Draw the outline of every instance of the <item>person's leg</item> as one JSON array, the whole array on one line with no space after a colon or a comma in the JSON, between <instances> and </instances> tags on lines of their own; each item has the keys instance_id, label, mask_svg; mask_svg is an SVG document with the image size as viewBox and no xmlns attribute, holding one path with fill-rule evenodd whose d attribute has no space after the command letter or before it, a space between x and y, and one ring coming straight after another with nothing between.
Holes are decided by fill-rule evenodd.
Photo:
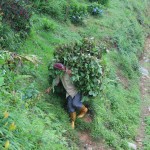
<instances>
[{"instance_id":1,"label":"person's leg","mask_svg":"<svg viewBox=\"0 0 150 150\"><path fill-rule=\"evenodd\" d=\"M67 102L68 112L70 113L75 112L75 109L73 105L73 100L71 96L68 96L67 98Z\"/></svg>"},{"instance_id":2,"label":"person's leg","mask_svg":"<svg viewBox=\"0 0 150 150\"><path fill-rule=\"evenodd\" d=\"M73 100L72 105L73 103L73 107L76 107L74 108L80 110L83 105L81 101L81 97L82 98L80 93L78 93L74 96Z\"/></svg>"},{"instance_id":3,"label":"person's leg","mask_svg":"<svg viewBox=\"0 0 150 150\"><path fill-rule=\"evenodd\" d=\"M81 107L79 115L76 117L80 118L84 117L88 110L83 104L82 107Z\"/></svg>"},{"instance_id":4,"label":"person's leg","mask_svg":"<svg viewBox=\"0 0 150 150\"><path fill-rule=\"evenodd\" d=\"M76 109L80 110L80 112L78 116L78 118L80 118L85 117L83 116L87 113L88 109L82 104L81 99L82 98L80 93L78 93L78 95L77 93L73 99L73 105Z\"/></svg>"},{"instance_id":5,"label":"person's leg","mask_svg":"<svg viewBox=\"0 0 150 150\"><path fill-rule=\"evenodd\" d=\"M67 103L68 111L70 115L71 121L71 126L74 130L75 125L76 115L75 108L73 106L73 100L70 95L69 97L68 95L67 100L68 102Z\"/></svg>"}]
</instances>

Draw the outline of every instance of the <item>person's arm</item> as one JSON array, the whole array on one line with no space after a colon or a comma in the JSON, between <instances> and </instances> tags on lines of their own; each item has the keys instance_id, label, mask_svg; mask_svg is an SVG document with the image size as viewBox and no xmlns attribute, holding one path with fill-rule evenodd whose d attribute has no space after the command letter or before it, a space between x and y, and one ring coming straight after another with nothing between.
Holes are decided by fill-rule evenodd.
<instances>
[{"instance_id":1,"label":"person's arm","mask_svg":"<svg viewBox=\"0 0 150 150\"><path fill-rule=\"evenodd\" d=\"M49 94L47 93L50 93L51 89L53 89L55 85L56 86L59 84L60 80L60 78L58 77L54 79L52 83L52 86L48 87L45 92L45 93Z\"/></svg>"}]
</instances>

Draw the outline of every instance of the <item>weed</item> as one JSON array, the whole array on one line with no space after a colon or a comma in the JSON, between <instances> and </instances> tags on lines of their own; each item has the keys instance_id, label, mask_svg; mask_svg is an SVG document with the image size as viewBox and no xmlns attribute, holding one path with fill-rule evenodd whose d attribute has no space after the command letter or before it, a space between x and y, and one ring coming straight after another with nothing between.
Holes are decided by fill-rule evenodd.
<instances>
[{"instance_id":1,"label":"weed","mask_svg":"<svg viewBox=\"0 0 150 150\"><path fill-rule=\"evenodd\" d=\"M60 20L64 20L65 12L64 7L65 9L66 3L66 1L64 0L61 1L57 0L47 0L49 1L45 0L41 1L42 0L32 0L33 4L33 5L36 9L42 13L44 13L50 15L54 18Z\"/></svg>"},{"instance_id":2,"label":"weed","mask_svg":"<svg viewBox=\"0 0 150 150\"><path fill-rule=\"evenodd\" d=\"M97 3L94 3L88 6L88 11L91 15L96 16L102 16L104 12L104 7L101 5Z\"/></svg>"},{"instance_id":3,"label":"weed","mask_svg":"<svg viewBox=\"0 0 150 150\"><path fill-rule=\"evenodd\" d=\"M83 5L76 3L72 3L70 7L70 12L69 13L71 22L77 25L78 24L83 24L83 21L84 19L87 15L87 7Z\"/></svg>"},{"instance_id":4,"label":"weed","mask_svg":"<svg viewBox=\"0 0 150 150\"><path fill-rule=\"evenodd\" d=\"M43 17L42 24L43 22L43 27L42 28L47 31L50 31L48 30L53 31L55 30L55 24L54 23L49 21L48 19L44 18Z\"/></svg>"},{"instance_id":5,"label":"weed","mask_svg":"<svg viewBox=\"0 0 150 150\"><path fill-rule=\"evenodd\" d=\"M97 2L103 5L107 6L109 2L109 0L88 0L91 2Z\"/></svg>"},{"instance_id":6,"label":"weed","mask_svg":"<svg viewBox=\"0 0 150 150\"><path fill-rule=\"evenodd\" d=\"M144 140L144 150L148 150L150 147L150 142L149 144L150 136L150 119L148 116L145 120L146 124L146 131L145 129L146 133L146 136Z\"/></svg>"},{"instance_id":7,"label":"weed","mask_svg":"<svg viewBox=\"0 0 150 150\"><path fill-rule=\"evenodd\" d=\"M51 107L60 111L57 111L61 113L65 110L62 109L60 110L58 106L54 107L48 103L42 103L41 98L41 94L36 90L35 85L33 80L34 79L30 80L31 76L19 73L26 64L24 58L28 57L23 57L19 55L14 55L12 53L5 51L4 53L2 50L0 57L0 69L1 73L4 72L0 76L0 85L1 89L0 98L0 112L1 128L0 139L1 137L0 144L0 148L4 149L2 147L13 149L19 149L22 147L25 149L43 149L48 150L50 146L54 149L60 148L65 149L68 147L72 148L72 145L69 146L69 143L64 136L64 134L70 134L69 131L64 130L62 124L60 120L67 124L67 117L61 116L57 118L51 111L52 111ZM20 68L19 66L18 58L22 62L22 66ZM57 143L61 137L61 143L59 144ZM10 66L11 63L14 63L14 67ZM76 149L76 145L74 144L74 148ZM23 80L26 79L26 82ZM41 120L45 120L44 122ZM10 96L13 95L13 97ZM11 105L11 107L8 106ZM53 125L50 124L53 123ZM29 56L28 59L29 60Z\"/></svg>"}]
</instances>

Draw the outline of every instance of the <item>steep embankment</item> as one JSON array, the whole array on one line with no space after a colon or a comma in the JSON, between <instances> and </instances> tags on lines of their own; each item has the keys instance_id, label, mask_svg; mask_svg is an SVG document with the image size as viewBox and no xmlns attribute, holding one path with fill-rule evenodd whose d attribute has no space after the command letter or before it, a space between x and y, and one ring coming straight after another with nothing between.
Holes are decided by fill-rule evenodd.
<instances>
[{"instance_id":1,"label":"steep embankment","mask_svg":"<svg viewBox=\"0 0 150 150\"><path fill-rule=\"evenodd\" d=\"M128 150L128 142L135 142L135 139L139 122L140 100L139 77L140 78L138 57L142 52L144 46L145 36L148 34L150 25L148 12L149 0L141 1L131 0L119 1L121 0L110 1L109 6L103 9L104 13L99 17L95 17L91 15L86 16L83 20L83 25L73 25L68 18L66 22L64 20L63 7L67 2L66 0L38 1L34 0L32 6L34 12L31 18L31 29L29 35L22 42L17 33L0 23L1 43L2 49L12 50L23 56L17 57L13 54L1 54L0 69L2 73L0 77L0 86L1 90L0 97L0 110L1 114L0 119L2 120L0 124L0 149L3 149L3 146L10 149L23 149L27 150L32 149L46 150L71 149L80 149L84 147L81 143L78 133L88 133L87 138L103 142L103 147L109 147L116 150ZM48 86L48 72L47 67L49 62L53 57L53 52L58 45L63 44L70 44L76 41L80 42L83 37L94 38L97 45L100 49L101 53L101 64L103 68L103 76L101 89L101 94L93 99L89 98L84 102L89 109L90 121L77 119L75 131L71 129L68 114L66 110L66 104L65 97L53 94L47 95L44 92ZM81 6L85 11L92 2L81 0L83 1L74 0L73 5ZM97 149L96 145L100 147L102 145L93 141L93 149ZM24 62L24 54L29 56L25 59L33 63ZM42 62L37 64L36 58L34 55Z\"/></svg>"},{"instance_id":2,"label":"steep embankment","mask_svg":"<svg viewBox=\"0 0 150 150\"><path fill-rule=\"evenodd\" d=\"M141 77L140 81L141 99L141 111L140 126L138 132L138 134L136 138L137 147L140 149L148 150L150 149L150 145L149 140L150 142L150 136L149 132L150 124L149 119L150 121L150 78L149 74L150 70L150 37L148 37L145 43L145 48L142 56L140 61L140 65Z\"/></svg>"}]
</instances>

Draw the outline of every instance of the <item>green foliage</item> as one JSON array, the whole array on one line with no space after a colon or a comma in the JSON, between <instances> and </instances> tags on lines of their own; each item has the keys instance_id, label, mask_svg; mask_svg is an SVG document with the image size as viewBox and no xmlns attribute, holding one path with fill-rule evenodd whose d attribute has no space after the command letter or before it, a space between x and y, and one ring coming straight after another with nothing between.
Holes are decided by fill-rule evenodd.
<instances>
[{"instance_id":1,"label":"green foliage","mask_svg":"<svg viewBox=\"0 0 150 150\"><path fill-rule=\"evenodd\" d=\"M84 19L87 15L87 7L83 5L73 2L74 3L71 3L70 9L69 13L71 22L75 24L83 24L83 21Z\"/></svg>"},{"instance_id":2,"label":"green foliage","mask_svg":"<svg viewBox=\"0 0 150 150\"><path fill-rule=\"evenodd\" d=\"M2 47L10 50L19 49L18 53L35 54L42 58L42 63L38 67L27 62L22 66L11 64L11 71L8 65L4 65L4 60L0 58L0 64L4 66L0 68L0 132L0 149L4 149L4 145L9 146L9 149L39 149L43 150L56 149L79 149L75 143L79 145L78 136L76 130L88 130L95 139L103 139L105 143L112 147L109 149L124 150L128 150L127 142L134 140L138 123L139 111L139 91L137 73L138 64L136 54L140 54L143 48L145 33L145 28L149 34L149 20L147 15L146 6L149 12L148 0L142 1L133 0L115 1L110 1L110 6L106 11L106 17L99 18L93 17L84 18L84 22L86 26L74 26L67 22L67 24L59 21L70 17L67 15L66 6L69 6L66 0L61 1L59 0L32 0L32 8L35 12L31 18L32 23L31 32L20 48L19 46L22 40L18 34L11 30L11 28L0 21L0 31ZM76 124L76 128L73 132L70 128L69 119L66 110L66 102L64 96L55 95L45 96L45 94L40 94L48 87L47 78L48 74L47 67L48 62L52 59L55 47L59 44L75 43L78 40L82 46L81 39L84 37L94 37L98 45L105 44L107 53L101 57L101 64L103 67L103 78L101 84L100 95L93 100L89 99L87 103L93 119L91 123L86 123L82 120L77 120ZM42 21L45 17L47 21L45 24L54 24L54 33L50 26L49 30L44 30ZM82 0L76 0L79 4L86 6L93 5L90 2ZM149 137L144 144L148 147ZM9 130L10 126L14 128L13 132ZM121 78L117 73L121 72ZM125 87L123 82L127 84ZM4 124L8 121L8 124Z\"/></svg>"},{"instance_id":3,"label":"green foliage","mask_svg":"<svg viewBox=\"0 0 150 150\"><path fill-rule=\"evenodd\" d=\"M72 73L72 77L71 77L75 85L81 93L82 92L84 95L97 96L100 91L101 82L102 74L102 66L100 65L100 61L101 53L98 47L96 47L93 40L91 39L83 39L81 43L77 43L69 45L65 45L57 48L54 54L54 62L52 62L50 62L49 71L50 71L50 75L52 78L56 78L57 74L58 73L62 71L56 71L53 67L52 65L56 62L60 62L64 64L66 66L71 69Z\"/></svg>"},{"instance_id":4,"label":"green foliage","mask_svg":"<svg viewBox=\"0 0 150 150\"><path fill-rule=\"evenodd\" d=\"M18 49L24 40L27 36L30 26L30 18L31 14L32 13L28 12L28 9L25 3L23 1L20 5L20 0L19 2L10 1L9 0L5 1L2 1L0 4L1 8L0 9L0 36L1 34L0 43L0 47L3 48L9 48L10 50L14 50ZM25 5L21 5L22 3Z\"/></svg>"},{"instance_id":5,"label":"green foliage","mask_svg":"<svg viewBox=\"0 0 150 150\"><path fill-rule=\"evenodd\" d=\"M15 50L19 48L23 39L20 39L20 38L22 35L21 31L20 33L15 33L8 25L3 23L3 25L1 22L0 32L1 36L0 41L0 47L3 48L8 48L12 50ZM25 36L24 32L23 35Z\"/></svg>"},{"instance_id":6,"label":"green foliage","mask_svg":"<svg viewBox=\"0 0 150 150\"><path fill-rule=\"evenodd\" d=\"M0 95L0 149L8 149L12 150L17 149L37 149L41 150L42 149L49 150L49 146L52 149L67 149L69 143L64 136L64 134L71 134L64 129L60 121L60 118L55 117L58 116L50 111L57 108L47 102L43 103L40 99L44 96L36 89L35 85L35 81L32 75L21 74L23 73L22 69L30 62L37 64L35 57L24 56L15 54L7 51L0 51L0 86L1 90ZM75 150L76 149L75 145L69 147L71 150L73 146ZM30 69L36 65L31 65ZM63 117L64 124L65 122Z\"/></svg>"},{"instance_id":7,"label":"green foliage","mask_svg":"<svg viewBox=\"0 0 150 150\"><path fill-rule=\"evenodd\" d=\"M57 30L57 26L58 26L54 20L49 18L50 17L46 16L40 15L42 16L33 15L32 19L31 20L32 29L33 29L38 33L44 33L42 32L49 33L55 33L53 32Z\"/></svg>"},{"instance_id":8,"label":"green foliage","mask_svg":"<svg viewBox=\"0 0 150 150\"><path fill-rule=\"evenodd\" d=\"M146 117L145 121L146 123L146 127L145 131L146 135L145 133L146 136L144 140L144 150L149 150L150 148L150 142L149 144L150 136L150 117Z\"/></svg>"},{"instance_id":9,"label":"green foliage","mask_svg":"<svg viewBox=\"0 0 150 150\"><path fill-rule=\"evenodd\" d=\"M46 18L43 18L42 22L43 26L42 25L43 30L48 31L54 31L56 27L55 28L55 24Z\"/></svg>"},{"instance_id":10,"label":"green foliage","mask_svg":"<svg viewBox=\"0 0 150 150\"><path fill-rule=\"evenodd\" d=\"M20 3L20 1L10 0L5 0L7 1L3 1L0 3L3 15L3 20L7 22L11 27L17 31L22 31L22 30L26 32L28 32L30 28L30 21L31 13L28 7L28 6L25 1L21 1Z\"/></svg>"},{"instance_id":11,"label":"green foliage","mask_svg":"<svg viewBox=\"0 0 150 150\"><path fill-rule=\"evenodd\" d=\"M107 6L109 2L109 0L88 0L91 2L97 2L103 5Z\"/></svg>"},{"instance_id":12,"label":"green foliage","mask_svg":"<svg viewBox=\"0 0 150 150\"><path fill-rule=\"evenodd\" d=\"M70 1L69 3L65 0L61 1L57 0L33 0L32 3L33 1L33 6L37 8L40 12L45 13L51 15L51 17L56 18L54 19L65 20L69 18L70 19L72 23L77 24L81 24L83 23L83 19L87 16L87 8L86 6L81 4L76 1Z\"/></svg>"},{"instance_id":13,"label":"green foliage","mask_svg":"<svg viewBox=\"0 0 150 150\"><path fill-rule=\"evenodd\" d=\"M66 3L66 1L64 0L58 1L60 0L31 0L33 3L33 7L37 8L36 9L42 13L44 13L52 16L53 18L61 20L64 20L65 12L64 7L65 9Z\"/></svg>"},{"instance_id":14,"label":"green foliage","mask_svg":"<svg viewBox=\"0 0 150 150\"><path fill-rule=\"evenodd\" d=\"M88 6L88 11L91 15L96 16L102 16L103 15L104 7L101 5L97 3L94 3Z\"/></svg>"}]
</instances>

